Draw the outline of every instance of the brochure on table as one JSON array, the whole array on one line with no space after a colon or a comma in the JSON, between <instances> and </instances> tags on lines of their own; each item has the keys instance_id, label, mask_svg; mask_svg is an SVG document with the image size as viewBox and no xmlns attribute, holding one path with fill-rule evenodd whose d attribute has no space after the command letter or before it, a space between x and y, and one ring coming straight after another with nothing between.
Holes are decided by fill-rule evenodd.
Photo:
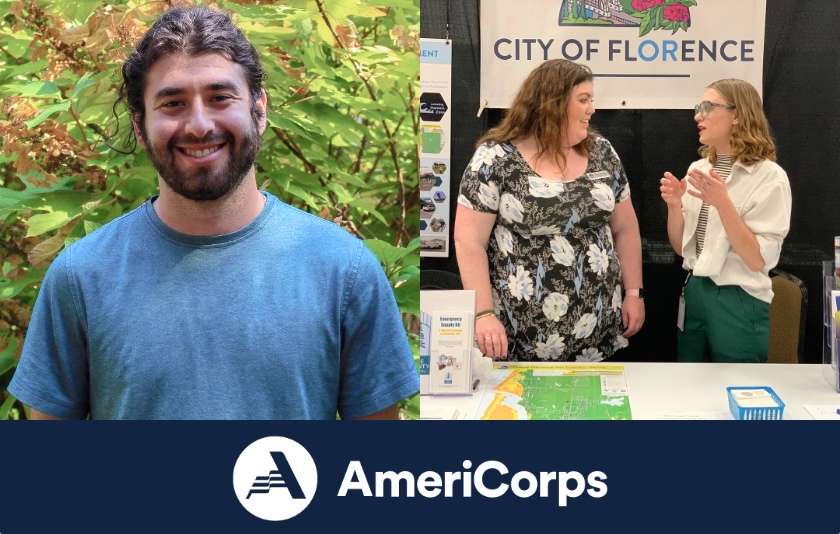
<instances>
[{"instance_id":1,"label":"brochure on table","mask_svg":"<svg viewBox=\"0 0 840 534\"><path fill-rule=\"evenodd\" d=\"M462 394L471 392L471 356L474 343L474 323L475 293L471 290L429 290L420 292L421 309L420 350L420 395L433 394Z\"/></svg>"},{"instance_id":2,"label":"brochure on table","mask_svg":"<svg viewBox=\"0 0 840 534\"><path fill-rule=\"evenodd\" d=\"M472 311L435 310L432 315L432 325L430 342L430 371L429 394L467 394L471 392L472 382L471 378L472 348L474 344L474 337L473 333L474 315Z\"/></svg>"}]
</instances>

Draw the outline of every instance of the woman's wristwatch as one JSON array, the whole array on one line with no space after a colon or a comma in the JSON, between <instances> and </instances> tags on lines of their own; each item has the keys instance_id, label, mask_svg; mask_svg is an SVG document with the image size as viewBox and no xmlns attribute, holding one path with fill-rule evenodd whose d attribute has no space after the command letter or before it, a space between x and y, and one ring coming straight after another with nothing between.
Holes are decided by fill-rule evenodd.
<instances>
[{"instance_id":1,"label":"woman's wristwatch","mask_svg":"<svg viewBox=\"0 0 840 534\"><path fill-rule=\"evenodd\" d=\"M634 296L640 299L644 299L645 295L645 291L644 288L640 288L636 289L629 289L625 290L625 296Z\"/></svg>"}]
</instances>

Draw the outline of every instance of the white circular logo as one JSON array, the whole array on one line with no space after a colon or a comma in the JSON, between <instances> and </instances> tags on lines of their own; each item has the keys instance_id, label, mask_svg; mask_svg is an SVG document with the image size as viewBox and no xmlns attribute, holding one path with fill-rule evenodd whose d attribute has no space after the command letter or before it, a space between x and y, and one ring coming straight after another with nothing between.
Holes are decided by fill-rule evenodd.
<instances>
[{"instance_id":1,"label":"white circular logo","mask_svg":"<svg viewBox=\"0 0 840 534\"><path fill-rule=\"evenodd\" d=\"M265 520L274 521L286 520L297 515L307 507L313 498L317 488L317 469L314 461L306 449L292 439L276 436L272 436L257 440L244 449L237 460L233 472L233 484L235 493L243 507L255 516Z\"/></svg>"}]
</instances>

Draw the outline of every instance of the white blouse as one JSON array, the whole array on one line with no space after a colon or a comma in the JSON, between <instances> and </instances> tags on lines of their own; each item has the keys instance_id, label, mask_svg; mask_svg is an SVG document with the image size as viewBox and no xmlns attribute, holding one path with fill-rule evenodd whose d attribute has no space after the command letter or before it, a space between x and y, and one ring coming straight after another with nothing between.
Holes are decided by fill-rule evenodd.
<instances>
[{"instance_id":1,"label":"white blouse","mask_svg":"<svg viewBox=\"0 0 840 534\"><path fill-rule=\"evenodd\" d=\"M726 180L728 194L741 218L757 238L765 265L759 272L751 272L729 243L716 207L710 206L703 250L698 258L696 251L696 232L702 200L685 193L682 200L682 209L685 221L682 246L683 268L694 272L695 276L706 276L718 285L738 285L751 295L765 302L771 302L773 295L769 272L778 263L783 240L789 231L792 199L787 173L777 164L767 159L748 166L738 162L733 165L732 173ZM691 163L689 171L696 168L708 173L713 167L707 158Z\"/></svg>"}]
</instances>

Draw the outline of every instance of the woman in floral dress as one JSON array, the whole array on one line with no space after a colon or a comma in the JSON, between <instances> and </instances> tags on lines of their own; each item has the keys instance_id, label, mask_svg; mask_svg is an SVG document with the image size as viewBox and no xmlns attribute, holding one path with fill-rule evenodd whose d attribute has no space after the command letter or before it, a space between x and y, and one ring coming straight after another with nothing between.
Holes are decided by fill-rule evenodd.
<instances>
[{"instance_id":1,"label":"woman in floral dress","mask_svg":"<svg viewBox=\"0 0 840 534\"><path fill-rule=\"evenodd\" d=\"M609 357L640 329L644 321L640 235L625 172L610 142L589 130L589 119L594 112L592 72L584 66L560 59L545 61L527 77L502 122L479 139L477 149L462 179L455 224L455 248L463 285L476 292L476 336L482 352L489 357L517 360L570 361L599 361Z\"/></svg>"}]
</instances>

